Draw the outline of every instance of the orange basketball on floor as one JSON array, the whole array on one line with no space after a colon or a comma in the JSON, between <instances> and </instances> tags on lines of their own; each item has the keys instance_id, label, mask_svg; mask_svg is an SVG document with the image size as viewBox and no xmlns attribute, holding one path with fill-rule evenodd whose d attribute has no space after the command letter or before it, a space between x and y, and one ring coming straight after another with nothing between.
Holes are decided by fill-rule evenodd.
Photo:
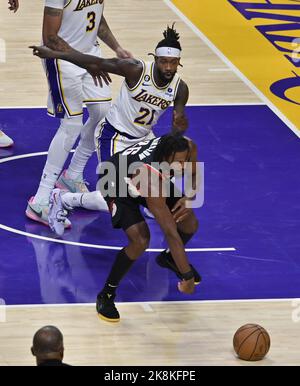
<instances>
[{"instance_id":1,"label":"orange basketball on floor","mask_svg":"<svg viewBox=\"0 0 300 386\"><path fill-rule=\"evenodd\" d=\"M268 352L270 347L270 337L267 331L262 327L256 324L246 324L238 329L235 334L233 339L233 343L234 349L239 358L243 360L250 361L255 361L262 360Z\"/></svg>"}]
</instances>

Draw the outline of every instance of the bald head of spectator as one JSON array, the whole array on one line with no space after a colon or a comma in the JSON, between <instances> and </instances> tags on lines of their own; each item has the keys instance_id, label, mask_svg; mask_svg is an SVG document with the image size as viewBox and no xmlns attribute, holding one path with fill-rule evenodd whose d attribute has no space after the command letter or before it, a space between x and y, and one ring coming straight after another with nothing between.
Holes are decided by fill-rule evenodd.
<instances>
[{"instance_id":1,"label":"bald head of spectator","mask_svg":"<svg viewBox=\"0 0 300 386\"><path fill-rule=\"evenodd\" d=\"M48 362L62 362L64 355L64 351L63 336L59 329L53 326L45 326L37 331L34 336L33 341L33 345L31 349L32 354L36 357L37 366Z\"/></svg>"}]
</instances>

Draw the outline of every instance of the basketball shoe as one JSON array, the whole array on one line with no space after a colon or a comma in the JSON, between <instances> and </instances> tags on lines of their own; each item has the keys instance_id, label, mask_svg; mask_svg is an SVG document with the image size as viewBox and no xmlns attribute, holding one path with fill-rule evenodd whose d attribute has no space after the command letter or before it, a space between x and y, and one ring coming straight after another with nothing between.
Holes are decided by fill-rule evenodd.
<instances>
[{"instance_id":1,"label":"basketball shoe","mask_svg":"<svg viewBox=\"0 0 300 386\"><path fill-rule=\"evenodd\" d=\"M89 191L87 187L87 182L81 179L80 177L76 179L72 179L68 178L66 174L66 170L63 171L63 172L56 183L56 187L64 191L67 191L73 193L88 193Z\"/></svg>"},{"instance_id":2,"label":"basketball shoe","mask_svg":"<svg viewBox=\"0 0 300 386\"><path fill-rule=\"evenodd\" d=\"M114 303L115 295L114 295L107 293L99 293L97 297L96 305L96 309L99 317L104 320L110 322L119 322L120 318L119 312L118 311Z\"/></svg>"},{"instance_id":3,"label":"basketball shoe","mask_svg":"<svg viewBox=\"0 0 300 386\"><path fill-rule=\"evenodd\" d=\"M4 148L12 146L14 144L13 140L2 131L0 129L0 148Z\"/></svg>"}]
</instances>

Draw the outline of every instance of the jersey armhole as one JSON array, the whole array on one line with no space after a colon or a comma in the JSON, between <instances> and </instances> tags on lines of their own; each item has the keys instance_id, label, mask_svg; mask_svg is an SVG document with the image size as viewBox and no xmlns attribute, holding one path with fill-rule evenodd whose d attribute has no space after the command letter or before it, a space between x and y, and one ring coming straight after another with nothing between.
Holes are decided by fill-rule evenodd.
<instances>
[{"instance_id":1,"label":"jersey armhole","mask_svg":"<svg viewBox=\"0 0 300 386\"><path fill-rule=\"evenodd\" d=\"M127 83L126 78L125 80L125 84L129 91L131 91L131 92L138 88L142 81L145 75L146 70L146 66L144 61L142 60L140 60L141 64L142 62L143 68L141 76L136 85L131 88L129 86Z\"/></svg>"}]
</instances>

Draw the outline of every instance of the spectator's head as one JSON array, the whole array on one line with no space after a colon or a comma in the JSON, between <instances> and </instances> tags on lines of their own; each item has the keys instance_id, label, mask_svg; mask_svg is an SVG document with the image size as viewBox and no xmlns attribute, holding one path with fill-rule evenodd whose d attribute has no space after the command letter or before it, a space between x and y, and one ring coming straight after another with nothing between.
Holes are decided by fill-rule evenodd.
<instances>
[{"instance_id":1,"label":"spectator's head","mask_svg":"<svg viewBox=\"0 0 300 386\"><path fill-rule=\"evenodd\" d=\"M48 360L55 360L62 361L63 359L64 353L63 336L59 329L53 326L45 326L37 331L34 336L33 341L33 345L31 349L32 354L36 357L37 366L38 365Z\"/></svg>"}]
</instances>

